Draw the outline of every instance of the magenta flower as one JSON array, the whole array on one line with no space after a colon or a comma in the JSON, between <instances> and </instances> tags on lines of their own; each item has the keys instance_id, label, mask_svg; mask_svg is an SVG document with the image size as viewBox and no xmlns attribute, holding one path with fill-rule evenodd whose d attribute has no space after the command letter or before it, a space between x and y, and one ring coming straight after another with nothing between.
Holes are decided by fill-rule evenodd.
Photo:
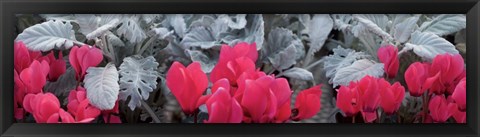
<instances>
[{"instance_id":1,"label":"magenta flower","mask_svg":"<svg viewBox=\"0 0 480 137\"><path fill-rule=\"evenodd\" d=\"M388 115L391 115L395 113L399 108L400 107L405 94L405 90L403 86L398 82L396 82L392 85L388 82L382 78L382 79L379 80L379 86L380 90L379 90L381 98L381 102L380 105L385 113Z\"/></svg>"},{"instance_id":2,"label":"magenta flower","mask_svg":"<svg viewBox=\"0 0 480 137\"><path fill-rule=\"evenodd\" d=\"M352 82L348 85L350 86L342 86L338 89L337 94L336 106L341 110L343 111L346 116L355 116L359 111L358 97L355 83Z\"/></svg>"},{"instance_id":3,"label":"magenta flower","mask_svg":"<svg viewBox=\"0 0 480 137\"><path fill-rule=\"evenodd\" d=\"M206 123L239 123L242 121L243 117L243 112L241 107L239 103L233 98L231 96L228 90L225 89L220 87L221 88L216 89L216 90L210 98L206 101L206 105L209 113L209 119L204 122Z\"/></svg>"},{"instance_id":4,"label":"magenta flower","mask_svg":"<svg viewBox=\"0 0 480 137\"><path fill-rule=\"evenodd\" d=\"M392 45L387 45L379 48L377 54L379 59L383 64L384 62L384 68L386 73L389 78L394 78L397 74L399 68L399 64L398 51L397 47L396 47Z\"/></svg>"},{"instance_id":5,"label":"magenta flower","mask_svg":"<svg viewBox=\"0 0 480 137\"><path fill-rule=\"evenodd\" d=\"M321 89L321 85L318 85L302 91L297 95L295 103L295 108L293 109L298 111L298 114L292 118L294 120L299 121L297 120L307 119L312 117L316 115L320 110L321 104L320 100L322 93Z\"/></svg>"},{"instance_id":6,"label":"magenta flower","mask_svg":"<svg viewBox=\"0 0 480 137\"><path fill-rule=\"evenodd\" d=\"M451 110L452 116L458 124L459 123L466 123L466 111L462 111L457 108L459 107L452 107Z\"/></svg>"},{"instance_id":7,"label":"magenta flower","mask_svg":"<svg viewBox=\"0 0 480 137\"><path fill-rule=\"evenodd\" d=\"M254 42L250 45L246 43L240 43L232 47L228 45L222 45L220 53L219 61L213 69L210 75L210 80L213 82L218 80L222 78L227 78L231 85L235 86L237 85L236 81L240 75L244 72L252 73L255 69L255 63L258 57L258 53L256 49L256 45Z\"/></svg>"},{"instance_id":8,"label":"magenta flower","mask_svg":"<svg viewBox=\"0 0 480 137\"><path fill-rule=\"evenodd\" d=\"M174 62L170 68L167 73L166 80L166 84L176 98L183 110L185 114L193 114L200 104L199 101L200 98L206 89L208 85L208 80L206 75L201 69L200 63L194 62L185 68L182 64L178 62Z\"/></svg>"},{"instance_id":9,"label":"magenta flower","mask_svg":"<svg viewBox=\"0 0 480 137\"><path fill-rule=\"evenodd\" d=\"M430 100L428 108L429 108L430 113L430 117L431 116L433 121L437 123L443 123L449 118L453 115L452 114L451 110L456 109L457 109L457 106L453 103L449 103L446 98L442 95L436 95Z\"/></svg>"},{"instance_id":10,"label":"magenta flower","mask_svg":"<svg viewBox=\"0 0 480 137\"><path fill-rule=\"evenodd\" d=\"M246 116L245 121L247 122L262 123L266 123L271 122L274 118L276 114L277 108L277 98L273 92L271 91L269 86L274 80L274 78L269 76L265 76L259 78L255 80L246 80L245 86L245 91L243 91L243 99L241 100L241 104L243 108L244 112Z\"/></svg>"},{"instance_id":11,"label":"magenta flower","mask_svg":"<svg viewBox=\"0 0 480 137\"><path fill-rule=\"evenodd\" d=\"M286 103L290 104L291 90L286 79L282 78L276 78L273 76L262 76L257 79L251 79L245 80L245 87L239 85L239 90L236 91L243 93L241 101L240 101L246 115L245 121L247 122L264 123L285 121L289 118L285 116L290 114L285 110L290 108L286 105L285 107Z\"/></svg>"},{"instance_id":12,"label":"magenta flower","mask_svg":"<svg viewBox=\"0 0 480 137\"><path fill-rule=\"evenodd\" d=\"M456 86L456 83L454 83L454 80L461 75L464 70L464 61L461 55L459 54L452 55L448 53L440 55L438 55L435 57L430 68L430 78L438 73L440 73L440 77L436 80L434 81L430 90L432 92L439 95L444 93L447 92L448 94L452 94L454 88L450 88Z\"/></svg>"},{"instance_id":13,"label":"magenta flower","mask_svg":"<svg viewBox=\"0 0 480 137\"><path fill-rule=\"evenodd\" d=\"M44 60L48 62L50 67L50 70L48 75L48 79L51 81L56 81L60 76L66 72L66 63L63 59L63 57L62 52L59 52L59 57L57 60L55 57L53 51L46 56L44 56L37 59L40 60Z\"/></svg>"},{"instance_id":14,"label":"magenta flower","mask_svg":"<svg viewBox=\"0 0 480 137\"><path fill-rule=\"evenodd\" d=\"M431 77L429 73L430 65L425 63L415 62L409 66L405 72L405 80L409 90L411 96L417 97L422 96L425 91L429 89L432 85L432 83L438 79L440 75L440 73L436 73L436 75L432 76Z\"/></svg>"},{"instance_id":15,"label":"magenta flower","mask_svg":"<svg viewBox=\"0 0 480 137\"><path fill-rule=\"evenodd\" d=\"M92 120L99 116L100 114L100 110L94 106L90 104L88 99L86 97L86 90L82 87L78 86L80 87L77 87L77 90L71 90L68 97L68 106L67 104L68 112L70 113L75 117L76 121L82 121L86 119L90 119Z\"/></svg>"},{"instance_id":16,"label":"magenta flower","mask_svg":"<svg viewBox=\"0 0 480 137\"><path fill-rule=\"evenodd\" d=\"M455 90L451 96L455 102L458 106L460 110L465 111L466 109L466 78L463 78L458 84L455 89Z\"/></svg>"},{"instance_id":17,"label":"magenta flower","mask_svg":"<svg viewBox=\"0 0 480 137\"><path fill-rule=\"evenodd\" d=\"M24 107L27 112L32 113L37 123L57 123L60 116L59 111L61 110L60 106L60 102L58 100L56 96L50 93L42 94L44 93L40 93L38 94L30 94L26 95L23 104ZM64 122L73 122L74 120L63 113L62 114L62 121L65 120Z\"/></svg>"},{"instance_id":18,"label":"magenta flower","mask_svg":"<svg viewBox=\"0 0 480 137\"><path fill-rule=\"evenodd\" d=\"M377 79L368 75L367 75L358 82L357 87L359 103L361 109L360 109L363 115L366 122L372 122L377 118L375 114L377 109L380 104L380 94L378 90L379 86L378 81Z\"/></svg>"},{"instance_id":19,"label":"magenta flower","mask_svg":"<svg viewBox=\"0 0 480 137\"><path fill-rule=\"evenodd\" d=\"M20 41L21 42L15 42L14 49L14 67L17 72L22 72L22 70L30 66L31 63L36 59L41 56L41 52L37 52L29 51L26 47L24 43Z\"/></svg>"},{"instance_id":20,"label":"magenta flower","mask_svg":"<svg viewBox=\"0 0 480 137\"><path fill-rule=\"evenodd\" d=\"M80 47L75 46L70 50L69 59L70 63L74 69L76 73L76 77L77 81L82 81L84 77L86 74L86 70L90 67L94 67L98 65L103 59L103 54L101 50L97 48L89 46L90 45L85 45Z\"/></svg>"},{"instance_id":21,"label":"magenta flower","mask_svg":"<svg viewBox=\"0 0 480 137\"><path fill-rule=\"evenodd\" d=\"M20 90L24 90L26 94L27 93L32 93L34 94L39 93L43 91L43 87L46 83L46 79L48 74L50 70L48 63L45 61L40 62L36 60L34 60L30 66L22 71L21 72L16 80L17 86L19 86Z\"/></svg>"},{"instance_id":22,"label":"magenta flower","mask_svg":"<svg viewBox=\"0 0 480 137\"><path fill-rule=\"evenodd\" d=\"M243 94L245 90L246 85L246 81L249 80L255 80L261 77L266 76L268 76L263 72L258 70L254 72L243 72L238 78L236 84L237 82L237 88L233 87L232 86L232 91L234 96L237 101L241 102L243 98Z\"/></svg>"}]
</instances>

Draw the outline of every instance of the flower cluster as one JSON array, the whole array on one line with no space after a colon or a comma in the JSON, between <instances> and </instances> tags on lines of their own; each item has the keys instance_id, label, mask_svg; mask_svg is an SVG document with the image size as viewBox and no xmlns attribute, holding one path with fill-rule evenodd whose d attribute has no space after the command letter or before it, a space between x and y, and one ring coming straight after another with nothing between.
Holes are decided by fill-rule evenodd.
<instances>
[{"instance_id":1,"label":"flower cluster","mask_svg":"<svg viewBox=\"0 0 480 137\"><path fill-rule=\"evenodd\" d=\"M207 108L209 116L208 120L203 122L207 123L282 123L291 120L296 121L313 117L320 109L320 99L321 93L320 84L309 89L299 92L293 109L291 109L291 101L292 91L287 79L283 78L278 78L274 75L269 75L255 68L255 62L257 61L258 55L256 44L240 43L232 47L228 45L222 45L218 62L210 74L210 80L213 84L211 87L211 94L204 94L207 88L209 82L206 75L201 68L200 63L194 62L186 67L178 62L174 62L167 73L166 80L166 84L176 98L185 114L190 115L195 115L198 111L200 105L205 104Z\"/></svg>"},{"instance_id":2,"label":"flower cluster","mask_svg":"<svg viewBox=\"0 0 480 137\"><path fill-rule=\"evenodd\" d=\"M396 82L392 85L383 78L375 78L370 76L366 76L358 82L352 82L347 86L341 86L338 91L337 98L337 107L341 109L347 116L354 116L360 112L366 122L372 122L377 119L377 110L379 107L388 115L392 115L398 110L405 95L405 90L403 86L398 82Z\"/></svg>"},{"instance_id":3,"label":"flower cluster","mask_svg":"<svg viewBox=\"0 0 480 137\"><path fill-rule=\"evenodd\" d=\"M26 111L31 114L37 123L88 123L92 121L100 115L101 111L96 107L91 105L86 97L87 92L83 87L79 86L70 92L68 99L67 112L63 109L57 96L43 89L47 82L53 82L58 80L58 78L66 72L66 63L63 59L62 51L58 53L58 58L55 58L53 50L44 57L41 52L29 51L22 42L16 42L14 46L14 61L15 99L15 119L23 119ZM69 55L70 62L76 72L76 76L78 83L82 82L86 69L93 66L97 66L103 59L102 52L97 48L86 45L80 47L74 46ZM104 112L104 117L118 112L118 106L115 110L111 110L108 112ZM119 117L113 116L109 121L113 123L120 123Z\"/></svg>"},{"instance_id":4,"label":"flower cluster","mask_svg":"<svg viewBox=\"0 0 480 137\"><path fill-rule=\"evenodd\" d=\"M424 112L420 115L424 115L424 122L430 122L430 121L442 123L447 121L452 115L458 123L465 123L466 111L466 71L464 67L464 59L458 54L454 55L446 54L437 55L433 60L431 64L426 62L422 63L418 62L411 64L405 73L405 79L409 89L411 96L419 97L422 96L424 101L429 103L425 103ZM427 113L427 104L428 106L429 116Z\"/></svg>"},{"instance_id":5,"label":"flower cluster","mask_svg":"<svg viewBox=\"0 0 480 137\"><path fill-rule=\"evenodd\" d=\"M465 123L466 111L466 71L464 67L464 59L458 54L454 55L447 53L438 55L433 59L432 63L426 62L414 62L406 69L404 77L410 96L415 97L422 97L423 109L418 115L423 117L421 122L426 123L432 122L439 123L446 122L452 115L457 123ZM352 82L348 85L342 85L337 92L337 107L342 110L347 117L354 117L361 112L365 122L374 122L379 116L378 112L382 112L389 116L394 115L399 109L405 96L405 89L398 81L392 84L383 78L377 78L367 75L357 82ZM398 49L394 46L388 45L379 48L378 53L379 60L384 63L384 67L387 78L394 78L397 74L399 66ZM378 111L379 107L383 111Z\"/></svg>"}]
</instances>

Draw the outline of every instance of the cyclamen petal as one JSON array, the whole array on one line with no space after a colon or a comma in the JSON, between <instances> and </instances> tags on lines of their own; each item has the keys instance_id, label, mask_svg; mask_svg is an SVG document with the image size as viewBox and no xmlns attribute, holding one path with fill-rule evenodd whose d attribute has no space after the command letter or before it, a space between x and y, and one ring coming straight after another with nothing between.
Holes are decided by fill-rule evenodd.
<instances>
[{"instance_id":1,"label":"cyclamen petal","mask_svg":"<svg viewBox=\"0 0 480 137\"><path fill-rule=\"evenodd\" d=\"M464 61L461 55L457 54L453 55L448 53L444 53L446 54L437 55L432 62L432 64L430 68L430 76L437 75L435 74L440 73L440 78L433 82L432 87L430 91L438 95L443 94L446 90L448 94L450 94L454 92L452 91L448 91L455 89L449 87L454 87L456 86L454 82L455 79L461 75L464 70Z\"/></svg>"},{"instance_id":2,"label":"cyclamen petal","mask_svg":"<svg viewBox=\"0 0 480 137\"><path fill-rule=\"evenodd\" d=\"M274 122L277 123L281 123L285 122L290 119L291 113L291 104L290 99L289 97L287 102L286 102L278 108L277 113L275 117L275 118Z\"/></svg>"},{"instance_id":3,"label":"cyclamen petal","mask_svg":"<svg viewBox=\"0 0 480 137\"><path fill-rule=\"evenodd\" d=\"M48 79L51 81L56 81L60 76L66 72L66 63L63 59L63 57L62 52L59 52L59 58L57 59L55 58L54 53L52 50L47 56L40 57L39 60L44 60L48 62L50 67L50 70L48 74Z\"/></svg>"},{"instance_id":4,"label":"cyclamen petal","mask_svg":"<svg viewBox=\"0 0 480 137\"><path fill-rule=\"evenodd\" d=\"M405 80L409 90L411 96L417 97L422 96L425 91L431 88L432 85L434 81L437 81L440 75L440 73L435 73L435 75L430 76L430 65L425 63L415 62L409 66L405 72Z\"/></svg>"},{"instance_id":5,"label":"cyclamen petal","mask_svg":"<svg viewBox=\"0 0 480 137\"><path fill-rule=\"evenodd\" d=\"M34 118L37 123L46 123L49 119L49 118L60 110L60 103L56 97L56 96L50 93L39 93L37 94L28 94L25 98L23 103L25 107L27 112L32 113Z\"/></svg>"},{"instance_id":6,"label":"cyclamen petal","mask_svg":"<svg viewBox=\"0 0 480 137\"><path fill-rule=\"evenodd\" d=\"M295 103L295 108L298 112L298 114L294 117L291 119L298 121L298 120L307 119L312 117L317 114L320 110L321 104L320 100L322 92L321 89L321 85L318 85L302 91L297 95L297 97Z\"/></svg>"},{"instance_id":7,"label":"cyclamen petal","mask_svg":"<svg viewBox=\"0 0 480 137\"><path fill-rule=\"evenodd\" d=\"M100 110L94 106L90 104L88 99L86 97L86 90L82 87L78 86L77 89L78 90L74 90L70 91L70 93L68 97L68 101L69 101L67 105L68 111L70 113L75 117L76 121L81 121L85 119L94 119L100 115Z\"/></svg>"},{"instance_id":8,"label":"cyclamen petal","mask_svg":"<svg viewBox=\"0 0 480 137\"><path fill-rule=\"evenodd\" d=\"M90 67L94 67L98 65L103 59L103 54L101 50L97 48L93 47L90 47L89 45L85 45L80 47L74 46L71 50L69 56L69 60L76 73L76 77L78 81L82 81L84 77L86 74L86 70Z\"/></svg>"},{"instance_id":9,"label":"cyclamen petal","mask_svg":"<svg viewBox=\"0 0 480 137\"><path fill-rule=\"evenodd\" d=\"M243 112L241 107L237 101L230 96L229 91L228 91L223 88L219 88L212 96L206 103L209 114L209 119L204 123L240 123L242 120L243 116Z\"/></svg>"},{"instance_id":10,"label":"cyclamen petal","mask_svg":"<svg viewBox=\"0 0 480 137\"><path fill-rule=\"evenodd\" d=\"M376 111L377 108L380 104L380 95L378 91L378 86L377 79L376 79L373 77L367 75L358 82L358 86L357 87L359 103L362 111L369 112Z\"/></svg>"},{"instance_id":11,"label":"cyclamen petal","mask_svg":"<svg viewBox=\"0 0 480 137\"><path fill-rule=\"evenodd\" d=\"M380 90L379 90L381 98L381 103L380 105L385 113L388 115L391 115L398 110L403 100L405 93L405 89L401 86L399 82L396 82L392 85L385 80L384 79L380 79L379 82Z\"/></svg>"},{"instance_id":12,"label":"cyclamen petal","mask_svg":"<svg viewBox=\"0 0 480 137\"><path fill-rule=\"evenodd\" d=\"M267 90L261 88L255 81L256 80L246 80L246 88L243 94L243 98L247 98L249 99L244 99L241 101L241 105L245 111L251 118L253 122L260 122L261 119L263 115L267 109L268 101L268 94L269 94Z\"/></svg>"},{"instance_id":13,"label":"cyclamen petal","mask_svg":"<svg viewBox=\"0 0 480 137\"><path fill-rule=\"evenodd\" d=\"M455 100L455 102L460 110L465 111L466 109L466 78L463 78L458 84L455 89L451 97Z\"/></svg>"},{"instance_id":14,"label":"cyclamen petal","mask_svg":"<svg viewBox=\"0 0 480 137\"><path fill-rule=\"evenodd\" d=\"M183 110L187 114L193 114L198 106L198 102L200 98L206 89L208 85L208 80L206 74L202 71L199 62L194 62L187 67L187 68L178 62L174 62L170 68L167 73L166 80L167 78L166 84L176 98Z\"/></svg>"},{"instance_id":15,"label":"cyclamen petal","mask_svg":"<svg viewBox=\"0 0 480 137\"><path fill-rule=\"evenodd\" d=\"M35 93L33 94L39 93L42 91L43 87L46 83L46 79L49 71L49 66L47 62L45 61L40 62L35 60L32 63L29 67L24 69L19 75L19 79L24 87L19 87L22 88L26 88L26 93Z\"/></svg>"},{"instance_id":16,"label":"cyclamen petal","mask_svg":"<svg viewBox=\"0 0 480 137\"><path fill-rule=\"evenodd\" d=\"M250 72L254 71L255 67L255 63L258 57L258 53L256 49L256 45L254 42L250 45L246 43L240 43L232 47L226 45L222 45L218 62L211 72L210 77L210 81L216 81L222 78L227 78L232 85L236 86L236 81L239 76L244 72Z\"/></svg>"},{"instance_id":17,"label":"cyclamen petal","mask_svg":"<svg viewBox=\"0 0 480 137\"><path fill-rule=\"evenodd\" d=\"M30 66L31 63L36 59L41 56L41 52L37 52L29 51L24 43L20 41L16 42L15 41L14 50L14 67L17 72L21 72L24 69Z\"/></svg>"},{"instance_id":18,"label":"cyclamen petal","mask_svg":"<svg viewBox=\"0 0 480 137\"><path fill-rule=\"evenodd\" d=\"M439 123L444 123L451 115L452 117L452 112L449 110L453 109L450 107L456 107L455 104L447 102L446 98L442 95L436 95L430 100L428 108L429 108L430 114L434 122Z\"/></svg>"},{"instance_id":19,"label":"cyclamen petal","mask_svg":"<svg viewBox=\"0 0 480 137\"><path fill-rule=\"evenodd\" d=\"M398 50L395 46L391 45L387 45L385 46L381 46L378 50L377 54L379 59L383 64L384 62L384 68L386 73L389 78L394 78L397 74L399 67Z\"/></svg>"},{"instance_id":20,"label":"cyclamen petal","mask_svg":"<svg viewBox=\"0 0 480 137\"><path fill-rule=\"evenodd\" d=\"M354 116L359 112L359 107L358 102L357 93L355 89L352 89L346 86L341 86L338 90L336 104L337 107L345 113L345 115L349 117ZM351 86L354 84L348 84Z\"/></svg>"},{"instance_id":21,"label":"cyclamen petal","mask_svg":"<svg viewBox=\"0 0 480 137\"><path fill-rule=\"evenodd\" d=\"M452 114L452 116L458 124L459 123L466 123L466 111L462 111L458 109L458 106L454 106L456 107L451 107L450 110Z\"/></svg>"}]
</instances>

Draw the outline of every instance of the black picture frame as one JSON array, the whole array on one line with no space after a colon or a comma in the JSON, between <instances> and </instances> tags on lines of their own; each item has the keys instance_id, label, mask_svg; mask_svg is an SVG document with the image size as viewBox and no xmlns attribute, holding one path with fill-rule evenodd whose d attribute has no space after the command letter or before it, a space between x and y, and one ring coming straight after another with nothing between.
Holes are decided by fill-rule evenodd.
<instances>
[{"instance_id":1,"label":"black picture frame","mask_svg":"<svg viewBox=\"0 0 480 137\"><path fill-rule=\"evenodd\" d=\"M0 55L0 102L0 122L0 133L1 137L26 136L131 136L194 136L198 137L209 136L331 136L471 136L479 136L479 100L480 96L478 87L479 81L478 67L480 63L478 57L479 52L480 12L480 4L478 0L333 0L329 1L325 0L1 0L0 7L1 24L0 29L0 40L1 44ZM409 13L437 14L444 13L461 13L467 15L467 45L469 45L467 53L467 102L467 124L51 124L13 123L13 50L15 14L34 14L37 13L60 13L65 14L74 13L155 13L277 13Z\"/></svg>"}]
</instances>

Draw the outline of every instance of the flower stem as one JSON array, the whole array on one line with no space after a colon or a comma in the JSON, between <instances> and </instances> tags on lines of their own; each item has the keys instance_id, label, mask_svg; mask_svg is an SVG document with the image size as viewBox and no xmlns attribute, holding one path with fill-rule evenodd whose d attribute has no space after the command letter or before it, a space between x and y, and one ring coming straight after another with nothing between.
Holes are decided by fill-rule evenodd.
<instances>
[{"instance_id":1,"label":"flower stem","mask_svg":"<svg viewBox=\"0 0 480 137\"><path fill-rule=\"evenodd\" d=\"M107 118L107 123L110 123L111 115L112 114L108 114L108 118L107 116L108 120Z\"/></svg>"},{"instance_id":2,"label":"flower stem","mask_svg":"<svg viewBox=\"0 0 480 137\"><path fill-rule=\"evenodd\" d=\"M194 123L198 123L197 122L198 111L195 111L194 114Z\"/></svg>"},{"instance_id":3,"label":"flower stem","mask_svg":"<svg viewBox=\"0 0 480 137\"><path fill-rule=\"evenodd\" d=\"M152 109L145 101L141 101L143 107L150 115L155 123L161 123L161 122L158 117L157 117Z\"/></svg>"},{"instance_id":4,"label":"flower stem","mask_svg":"<svg viewBox=\"0 0 480 137\"><path fill-rule=\"evenodd\" d=\"M401 117L399 112L397 110L396 114L397 112L397 123L401 123Z\"/></svg>"},{"instance_id":5,"label":"flower stem","mask_svg":"<svg viewBox=\"0 0 480 137\"><path fill-rule=\"evenodd\" d=\"M315 62L310 64L306 67L304 68L307 70L308 70L314 67L324 61L321 59L320 59L316 61Z\"/></svg>"},{"instance_id":6,"label":"flower stem","mask_svg":"<svg viewBox=\"0 0 480 137\"><path fill-rule=\"evenodd\" d=\"M428 91L426 91L423 96L423 116L422 123L425 123L426 121L428 110L427 111L428 105Z\"/></svg>"},{"instance_id":7,"label":"flower stem","mask_svg":"<svg viewBox=\"0 0 480 137\"><path fill-rule=\"evenodd\" d=\"M356 118L355 114L353 117L352 115L352 123L355 123L355 116Z\"/></svg>"}]
</instances>

